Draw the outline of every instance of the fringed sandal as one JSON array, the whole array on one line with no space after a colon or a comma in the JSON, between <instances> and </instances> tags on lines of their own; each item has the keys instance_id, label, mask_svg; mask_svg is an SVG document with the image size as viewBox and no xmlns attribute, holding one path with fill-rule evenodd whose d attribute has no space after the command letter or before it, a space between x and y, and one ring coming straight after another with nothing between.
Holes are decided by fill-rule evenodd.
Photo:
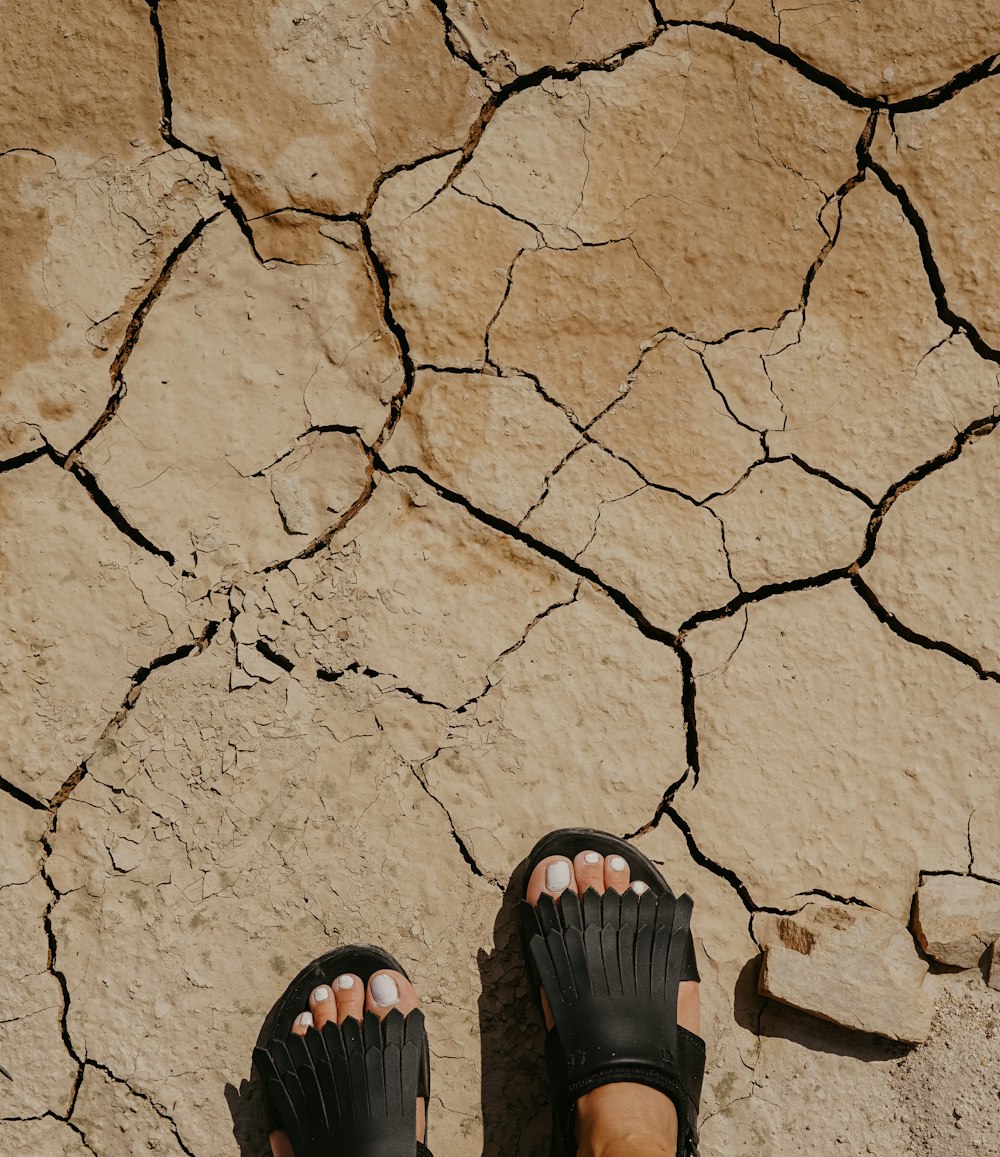
<instances>
[{"instance_id":1,"label":"fringed sandal","mask_svg":"<svg viewBox=\"0 0 1000 1157\"><path fill-rule=\"evenodd\" d=\"M319 985L331 986L336 976L354 972L366 985L372 974L384 968L407 974L391 955L373 946L340 947L312 962L295 978L264 1025L252 1058L264 1082L269 1112L269 1131L284 1129L289 1136L295 1157L431 1157L430 1150L416 1139L416 1099L421 1096L428 1105L430 1085L429 1048L422 1011L415 1009L405 1016L395 1008L382 1019L368 1011L361 1022L350 1016L340 1025L329 1020L320 1031L310 1026L302 1037L290 1032L296 1017L308 1007L309 994Z\"/></svg>"},{"instance_id":2,"label":"fringed sandal","mask_svg":"<svg viewBox=\"0 0 1000 1157\"><path fill-rule=\"evenodd\" d=\"M644 893L587 890L581 897L567 888L557 900L544 893L535 907L521 896L520 919L525 956L534 989L544 988L555 1024L546 1039L545 1055L553 1101L553 1157L571 1157L576 1153L575 1106L579 1097L602 1085L623 1081L644 1084L665 1093L676 1107L678 1120L678 1157L698 1157L697 1121L706 1050L702 1039L677 1024L678 983L699 978L690 926L692 902L687 894L677 899L652 862L629 843L606 833L576 827L552 832L537 844L526 862L525 889L535 867L546 857L560 855L572 860L583 849L624 857L630 865L632 882L641 881L649 886Z\"/></svg>"}]
</instances>

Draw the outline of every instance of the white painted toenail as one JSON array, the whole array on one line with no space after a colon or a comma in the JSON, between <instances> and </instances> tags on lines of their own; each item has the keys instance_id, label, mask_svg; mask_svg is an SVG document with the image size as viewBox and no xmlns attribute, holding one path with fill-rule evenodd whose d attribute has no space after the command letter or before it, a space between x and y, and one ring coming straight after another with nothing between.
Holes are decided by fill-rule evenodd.
<instances>
[{"instance_id":1,"label":"white painted toenail","mask_svg":"<svg viewBox=\"0 0 1000 1157\"><path fill-rule=\"evenodd\" d=\"M305 1011L296 1017L296 1024L299 1026L304 1026L308 1027L313 1025L313 1017L310 1011Z\"/></svg>"},{"instance_id":2,"label":"white painted toenail","mask_svg":"<svg viewBox=\"0 0 1000 1157\"><path fill-rule=\"evenodd\" d=\"M625 860L620 856L612 856L609 862L611 869L615 871L624 871L627 865Z\"/></svg>"},{"instance_id":3,"label":"white painted toenail","mask_svg":"<svg viewBox=\"0 0 1000 1157\"><path fill-rule=\"evenodd\" d=\"M600 859L600 855L595 852L587 852L584 858L586 863L591 864L597 864Z\"/></svg>"},{"instance_id":4,"label":"white painted toenail","mask_svg":"<svg viewBox=\"0 0 1000 1157\"><path fill-rule=\"evenodd\" d=\"M319 1003L327 1000L330 996L330 989L325 986L320 986L312 991L312 998L314 1002Z\"/></svg>"},{"instance_id":5,"label":"white painted toenail","mask_svg":"<svg viewBox=\"0 0 1000 1157\"><path fill-rule=\"evenodd\" d=\"M375 1003L381 1007L385 1007L396 1003L399 999L399 990L392 977L385 975L377 975L371 982L371 993Z\"/></svg>"},{"instance_id":6,"label":"white painted toenail","mask_svg":"<svg viewBox=\"0 0 1000 1157\"><path fill-rule=\"evenodd\" d=\"M553 892L560 892L568 887L570 882L570 864L564 860L559 860L551 863L547 866L545 874L546 888Z\"/></svg>"},{"instance_id":7,"label":"white painted toenail","mask_svg":"<svg viewBox=\"0 0 1000 1157\"><path fill-rule=\"evenodd\" d=\"M355 983L354 977L349 975L342 975L335 980L335 986L341 990L353 988Z\"/></svg>"},{"instance_id":8,"label":"white painted toenail","mask_svg":"<svg viewBox=\"0 0 1000 1157\"><path fill-rule=\"evenodd\" d=\"M636 881L631 884L631 889L638 894L643 894L649 890L649 886L645 882L641 881Z\"/></svg>"}]
</instances>

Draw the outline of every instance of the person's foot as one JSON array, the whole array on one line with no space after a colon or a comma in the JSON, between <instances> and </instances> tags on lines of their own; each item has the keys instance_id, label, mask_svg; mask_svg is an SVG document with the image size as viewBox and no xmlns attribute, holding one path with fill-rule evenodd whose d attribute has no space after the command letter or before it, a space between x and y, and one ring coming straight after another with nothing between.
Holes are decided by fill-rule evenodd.
<instances>
[{"instance_id":1,"label":"person's foot","mask_svg":"<svg viewBox=\"0 0 1000 1157\"><path fill-rule=\"evenodd\" d=\"M580 1097L576 1105L576 1125L579 1157L626 1157L630 1154L643 1154L647 1157L676 1157L678 1116L673 1103L664 1093L645 1085L626 1082L616 1082L599 1087ZM629 886L640 892L648 887L640 881L631 886L629 865L624 857L613 855L606 858L595 851L583 849L571 860L562 856L546 857L536 866L528 882L526 898L533 906L544 892L556 898L567 889L583 894L589 887L601 892L611 888L623 893ZM699 986L695 980L679 983L677 1023L695 1034L700 1033L700 1009ZM554 1026L544 989L541 996L547 1030Z\"/></svg>"},{"instance_id":2,"label":"person's foot","mask_svg":"<svg viewBox=\"0 0 1000 1157\"><path fill-rule=\"evenodd\" d=\"M299 1015L292 1029L293 1034L304 1035L311 1025L320 1030L329 1021L341 1023L350 1016L360 1021L365 1011L372 1011L383 1019L394 1007L404 1015L419 1007L419 1000L412 984L398 971L382 969L372 974L366 987L357 975L345 974L337 977L330 986L319 986L311 993L307 1008ZM282 1129L269 1134L273 1157L294 1157L290 1140ZM416 1140L425 1141L426 1107L423 1098L417 1098Z\"/></svg>"}]
</instances>

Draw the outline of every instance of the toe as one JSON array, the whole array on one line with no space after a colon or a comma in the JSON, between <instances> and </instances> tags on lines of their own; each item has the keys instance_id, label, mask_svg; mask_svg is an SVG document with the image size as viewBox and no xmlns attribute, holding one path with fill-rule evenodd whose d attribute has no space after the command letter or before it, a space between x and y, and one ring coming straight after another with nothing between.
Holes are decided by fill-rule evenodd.
<instances>
[{"instance_id":1,"label":"toe","mask_svg":"<svg viewBox=\"0 0 1000 1157\"><path fill-rule=\"evenodd\" d=\"M305 1035L307 1029L313 1025L313 1016L311 1012L307 1010L298 1015L295 1020L292 1027L291 1032L296 1035Z\"/></svg>"},{"instance_id":2,"label":"toe","mask_svg":"<svg viewBox=\"0 0 1000 1157\"><path fill-rule=\"evenodd\" d=\"M526 896L529 903L535 904L543 893L556 897L568 888L573 891L578 891L572 862L564 856L550 856L540 861L533 871L529 880Z\"/></svg>"},{"instance_id":3,"label":"toe","mask_svg":"<svg viewBox=\"0 0 1000 1157\"><path fill-rule=\"evenodd\" d=\"M575 855L573 863L573 871L579 893L585 892L588 888L592 888L601 893L605 890L605 880L604 857L596 851L586 850Z\"/></svg>"},{"instance_id":4,"label":"toe","mask_svg":"<svg viewBox=\"0 0 1000 1157\"><path fill-rule=\"evenodd\" d=\"M384 969L373 974L368 983L364 1010L375 1012L379 1017L383 1017L394 1008L399 1010L405 1015L419 1006L419 1000L412 984L399 971Z\"/></svg>"},{"instance_id":5,"label":"toe","mask_svg":"<svg viewBox=\"0 0 1000 1157\"><path fill-rule=\"evenodd\" d=\"M322 1029L328 1020L336 1020L336 1005L333 993L330 987L326 985L320 985L313 990L309 998L309 1008L313 1017L313 1023L317 1029Z\"/></svg>"},{"instance_id":6,"label":"toe","mask_svg":"<svg viewBox=\"0 0 1000 1157\"><path fill-rule=\"evenodd\" d=\"M606 887L623 893L629 886L630 878L630 869L627 860L620 855L614 854L605 858L604 865L604 882Z\"/></svg>"},{"instance_id":7,"label":"toe","mask_svg":"<svg viewBox=\"0 0 1000 1157\"><path fill-rule=\"evenodd\" d=\"M335 978L332 987L336 1010L336 1021L341 1024L347 1017L352 1017L360 1021L364 1012L365 992L364 985L359 976L352 974L342 974Z\"/></svg>"}]
</instances>

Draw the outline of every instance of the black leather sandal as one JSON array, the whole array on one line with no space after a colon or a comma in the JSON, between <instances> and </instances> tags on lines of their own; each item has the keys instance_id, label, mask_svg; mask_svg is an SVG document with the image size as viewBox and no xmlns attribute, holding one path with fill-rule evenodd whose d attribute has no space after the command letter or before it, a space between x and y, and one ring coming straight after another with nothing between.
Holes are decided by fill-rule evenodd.
<instances>
[{"instance_id":1,"label":"black leather sandal","mask_svg":"<svg viewBox=\"0 0 1000 1157\"><path fill-rule=\"evenodd\" d=\"M321 1031L309 1026L304 1036L290 1034L295 1018L308 1008L308 996L317 985L332 986L333 979L345 973L357 974L366 985L373 972L388 968L407 974L390 954L374 946L340 947L310 963L293 981L266 1020L252 1058L264 1082L269 1111L269 1131L284 1129L288 1134L296 1157L431 1157L429 1149L416 1140L416 1098L421 1097L429 1104L430 1076L428 1043L422 1011L415 1010L406 1015L392 1009L383 1020L367 1011L362 1021L349 1017L340 1025L328 1021Z\"/></svg>"},{"instance_id":2,"label":"black leather sandal","mask_svg":"<svg viewBox=\"0 0 1000 1157\"><path fill-rule=\"evenodd\" d=\"M525 956L535 989L544 988L555 1023L546 1040L545 1053L553 1101L553 1157L571 1157L576 1151L574 1108L579 1097L599 1086L620 1081L642 1083L664 1092L676 1106L678 1118L678 1157L698 1157L697 1119L705 1062L705 1042L677 1023L678 983L699 978L690 926L692 902L687 894L677 899L652 862L632 845L607 833L575 827L548 834L535 847L527 860L524 889L535 867L545 858L556 854L572 859L584 849L624 857L630 865L632 881L643 881L650 889L643 893L587 890L581 897L567 889L557 901L545 893L534 907L521 894L520 919Z\"/></svg>"}]
</instances>

